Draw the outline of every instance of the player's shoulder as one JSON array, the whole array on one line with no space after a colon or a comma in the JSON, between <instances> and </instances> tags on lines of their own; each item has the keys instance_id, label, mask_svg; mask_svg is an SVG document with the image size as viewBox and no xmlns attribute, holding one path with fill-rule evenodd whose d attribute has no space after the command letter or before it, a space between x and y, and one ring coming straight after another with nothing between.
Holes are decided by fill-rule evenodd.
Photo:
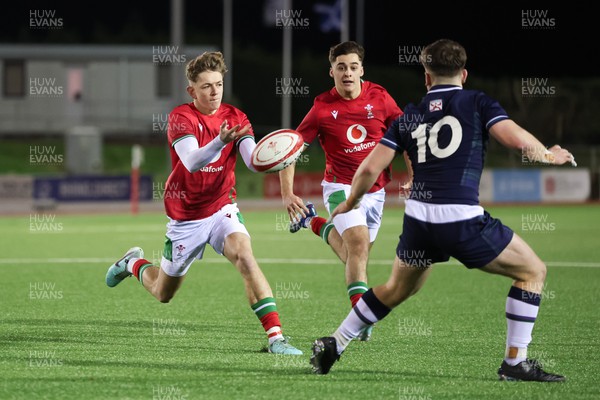
<instances>
[{"instance_id":1,"label":"player's shoulder","mask_svg":"<svg viewBox=\"0 0 600 400\"><path fill-rule=\"evenodd\" d=\"M386 89L381 85L373 82L371 81L363 81L362 83L362 87L365 91L369 92L388 93Z\"/></svg>"},{"instance_id":2,"label":"player's shoulder","mask_svg":"<svg viewBox=\"0 0 600 400\"><path fill-rule=\"evenodd\" d=\"M473 103L479 107L483 107L492 106L500 103L493 97L489 95L485 92L481 90L471 89L467 90L463 89L461 95L464 98L472 99Z\"/></svg>"},{"instance_id":3,"label":"player's shoulder","mask_svg":"<svg viewBox=\"0 0 600 400\"><path fill-rule=\"evenodd\" d=\"M337 93L335 87L327 91L321 93L314 98L314 105L331 103L339 99L339 96L335 94Z\"/></svg>"},{"instance_id":4,"label":"player's shoulder","mask_svg":"<svg viewBox=\"0 0 600 400\"><path fill-rule=\"evenodd\" d=\"M337 105L341 100L341 98L334 87L328 91L315 96L312 107L308 114L309 114L318 119L322 116L329 113L332 107L336 108L339 106Z\"/></svg>"},{"instance_id":5,"label":"player's shoulder","mask_svg":"<svg viewBox=\"0 0 600 400\"><path fill-rule=\"evenodd\" d=\"M362 86L362 90L361 97L370 101L374 101L386 104L393 104L397 106L395 101L387 90L382 85L369 81L363 81Z\"/></svg>"},{"instance_id":6,"label":"player's shoulder","mask_svg":"<svg viewBox=\"0 0 600 400\"><path fill-rule=\"evenodd\" d=\"M219 112L236 113L243 113L240 109L230 104L226 103L221 103L220 107L219 108Z\"/></svg>"},{"instance_id":7,"label":"player's shoulder","mask_svg":"<svg viewBox=\"0 0 600 400\"><path fill-rule=\"evenodd\" d=\"M482 96L487 96L487 95L484 91L476 89L464 89L460 90L460 93L465 96L477 97Z\"/></svg>"},{"instance_id":8,"label":"player's shoulder","mask_svg":"<svg viewBox=\"0 0 600 400\"><path fill-rule=\"evenodd\" d=\"M193 115L194 111L193 110L193 103L184 103L182 104L177 106L172 109L171 114Z\"/></svg>"},{"instance_id":9,"label":"player's shoulder","mask_svg":"<svg viewBox=\"0 0 600 400\"><path fill-rule=\"evenodd\" d=\"M238 118L246 118L246 114L240 109L230 104L225 103L221 103L218 113L223 117L225 118L229 118L229 117L233 118L237 117Z\"/></svg>"},{"instance_id":10,"label":"player's shoulder","mask_svg":"<svg viewBox=\"0 0 600 400\"><path fill-rule=\"evenodd\" d=\"M459 96L467 98L473 98L477 99L488 98L492 98L484 92L484 91L476 89L465 89L463 88L457 92Z\"/></svg>"},{"instance_id":11,"label":"player's shoulder","mask_svg":"<svg viewBox=\"0 0 600 400\"><path fill-rule=\"evenodd\" d=\"M421 113L423 109L423 103L416 105L418 104L412 103L408 103L404 106L403 110L403 114L398 117L397 119L402 118L404 114L417 113Z\"/></svg>"}]
</instances>

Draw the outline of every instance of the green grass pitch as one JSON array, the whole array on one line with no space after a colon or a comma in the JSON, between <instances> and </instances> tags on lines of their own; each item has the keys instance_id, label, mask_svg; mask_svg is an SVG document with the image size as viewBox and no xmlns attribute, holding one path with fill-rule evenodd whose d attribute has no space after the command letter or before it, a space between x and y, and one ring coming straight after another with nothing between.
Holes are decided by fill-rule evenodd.
<instances>
[{"instance_id":1,"label":"green grass pitch","mask_svg":"<svg viewBox=\"0 0 600 400\"><path fill-rule=\"evenodd\" d=\"M315 338L331 334L350 310L341 265L329 248L309 231L288 234L283 210L261 211L242 210L253 239L254 252L274 291L285 333L305 355L296 357L265 354L266 336L245 299L242 281L235 269L208 247L203 261L194 263L178 295L168 305L157 302L132 278L112 289L103 282L107 267L133 245L142 245L149 260L158 261L162 249L166 219L162 214L122 215L88 215L36 214L2 218L0 233L2 252L0 258L0 399L419 399L600 399L600 337L599 299L600 287L599 231L600 206L525 206L517 207L489 207L489 211L524 237L550 267L529 355L539 358L549 371L567 375L567 383L554 384L498 382L496 372L504 353L505 329L504 305L510 283L508 279L465 269L456 262L437 265L421 292L399 307L375 327L370 343L353 342L327 377L312 375L309 366L310 344ZM372 251L369 272L370 286L386 281L402 224L402 209L386 208L379 238Z\"/></svg>"}]
</instances>

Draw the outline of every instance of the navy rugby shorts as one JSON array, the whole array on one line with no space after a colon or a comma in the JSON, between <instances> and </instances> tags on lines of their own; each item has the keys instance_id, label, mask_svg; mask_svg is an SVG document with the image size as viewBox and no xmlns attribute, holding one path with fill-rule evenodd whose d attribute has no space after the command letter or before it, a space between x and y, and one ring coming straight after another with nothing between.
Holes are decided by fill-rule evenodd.
<instances>
[{"instance_id":1,"label":"navy rugby shorts","mask_svg":"<svg viewBox=\"0 0 600 400\"><path fill-rule=\"evenodd\" d=\"M448 261L450 257L454 257L468 268L480 268L492 261L505 249L512 239L514 232L499 220L492 217L484 210L484 214L470 219L447 223L430 223L419 220L405 214L404 216L403 229L397 249L397 254L400 259L410 266L421 267L428 267L435 263Z\"/></svg>"}]
</instances>

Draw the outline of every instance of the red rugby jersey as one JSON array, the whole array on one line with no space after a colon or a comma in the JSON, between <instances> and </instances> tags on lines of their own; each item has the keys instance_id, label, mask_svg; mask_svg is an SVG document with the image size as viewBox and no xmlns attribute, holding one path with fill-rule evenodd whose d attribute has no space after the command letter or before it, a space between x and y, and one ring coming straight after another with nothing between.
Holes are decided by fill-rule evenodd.
<instances>
[{"instance_id":1,"label":"red rugby jersey","mask_svg":"<svg viewBox=\"0 0 600 400\"><path fill-rule=\"evenodd\" d=\"M321 145L325 152L326 158L326 166L324 176L324 181L347 184L351 184L354 174L361 163L383 136L394 119L402 115L402 111L390 95L382 86L365 80L362 84L360 96L351 100L343 99L334 87L329 91L321 94L316 97L313 105L297 129L303 136L305 143L309 144L318 136ZM391 180L391 172L389 168L382 172L369 192L374 192L384 187Z\"/></svg>"},{"instance_id":2,"label":"red rugby jersey","mask_svg":"<svg viewBox=\"0 0 600 400\"><path fill-rule=\"evenodd\" d=\"M252 129L245 136L227 144L215 158L208 165L191 174L182 163L174 148L174 144L186 137L192 136L196 138L200 147L205 146L220 134L220 124L226 119L230 127L238 124L242 127L249 123L247 117L242 111L231 105L222 104L215 114L207 115L200 113L192 103L187 103L174 108L168 118L168 140L172 163L172 171L167 180L164 193L164 201L166 213L170 218L181 221L202 219L210 216L227 204L234 203L236 198L235 183L236 146L243 139L254 135Z\"/></svg>"}]
</instances>

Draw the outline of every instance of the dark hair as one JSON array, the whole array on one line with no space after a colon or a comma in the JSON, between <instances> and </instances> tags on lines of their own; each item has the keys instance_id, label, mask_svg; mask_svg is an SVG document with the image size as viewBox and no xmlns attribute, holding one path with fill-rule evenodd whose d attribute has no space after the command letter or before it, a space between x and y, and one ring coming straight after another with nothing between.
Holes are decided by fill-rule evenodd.
<instances>
[{"instance_id":1,"label":"dark hair","mask_svg":"<svg viewBox=\"0 0 600 400\"><path fill-rule=\"evenodd\" d=\"M331 47L329 53L329 61L332 65L338 56L350 54L357 54L360 61L362 62L364 58L365 52L364 48L361 45L354 41L346 41Z\"/></svg>"},{"instance_id":2,"label":"dark hair","mask_svg":"<svg viewBox=\"0 0 600 400\"><path fill-rule=\"evenodd\" d=\"M189 81L196 82L199 74L206 71L211 71L220 72L223 76L227 72L227 68L223 56L221 52L204 52L204 53L190 61L187 65L186 70L186 76Z\"/></svg>"},{"instance_id":3,"label":"dark hair","mask_svg":"<svg viewBox=\"0 0 600 400\"><path fill-rule=\"evenodd\" d=\"M467 59L466 51L463 46L456 42L448 39L440 39L426 46L422 51L420 57L420 61L425 68L436 76L452 77L465 67Z\"/></svg>"}]
</instances>

